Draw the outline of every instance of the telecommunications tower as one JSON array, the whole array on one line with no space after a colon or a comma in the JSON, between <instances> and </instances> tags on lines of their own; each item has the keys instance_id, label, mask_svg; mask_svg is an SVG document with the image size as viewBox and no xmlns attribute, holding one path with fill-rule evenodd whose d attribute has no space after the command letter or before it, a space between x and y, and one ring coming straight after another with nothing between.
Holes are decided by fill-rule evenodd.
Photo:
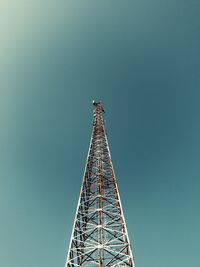
<instances>
[{"instance_id":1,"label":"telecommunications tower","mask_svg":"<svg viewBox=\"0 0 200 267\"><path fill-rule=\"evenodd\" d=\"M129 267L135 267L134 260L132 254L124 216L121 203L116 179L109 149L103 117L104 110L102 103L93 101L94 109L93 129L84 173L82 185L73 227L72 234L65 267Z\"/></svg>"}]
</instances>

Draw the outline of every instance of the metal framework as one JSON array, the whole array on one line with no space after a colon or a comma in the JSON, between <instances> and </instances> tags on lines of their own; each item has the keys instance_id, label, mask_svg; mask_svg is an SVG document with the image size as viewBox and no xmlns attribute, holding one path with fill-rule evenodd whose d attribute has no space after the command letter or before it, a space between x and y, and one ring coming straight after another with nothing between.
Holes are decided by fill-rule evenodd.
<instances>
[{"instance_id":1,"label":"metal framework","mask_svg":"<svg viewBox=\"0 0 200 267\"><path fill-rule=\"evenodd\" d=\"M107 139L103 117L104 108L101 102L93 102L94 108L94 115L92 135L84 173L82 185L73 228L65 267L93 267L100 266L119 267L126 266L135 267L124 217L117 184L112 162Z\"/></svg>"}]
</instances>

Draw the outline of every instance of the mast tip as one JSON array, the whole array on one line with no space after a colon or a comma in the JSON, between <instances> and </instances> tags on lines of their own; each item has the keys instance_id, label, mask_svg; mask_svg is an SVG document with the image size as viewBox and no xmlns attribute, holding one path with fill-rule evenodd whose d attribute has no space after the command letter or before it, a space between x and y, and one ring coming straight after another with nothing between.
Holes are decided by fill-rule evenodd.
<instances>
[{"instance_id":1,"label":"mast tip","mask_svg":"<svg viewBox=\"0 0 200 267\"><path fill-rule=\"evenodd\" d=\"M105 113L105 111L103 107L103 105L101 101L97 101L93 100L92 102L95 107L100 106L103 112Z\"/></svg>"}]
</instances>

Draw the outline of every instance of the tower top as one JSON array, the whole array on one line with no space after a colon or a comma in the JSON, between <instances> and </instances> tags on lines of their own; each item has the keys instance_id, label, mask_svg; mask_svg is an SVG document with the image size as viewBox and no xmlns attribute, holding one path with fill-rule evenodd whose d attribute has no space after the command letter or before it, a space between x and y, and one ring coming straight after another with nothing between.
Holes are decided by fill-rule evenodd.
<instances>
[{"instance_id":1,"label":"tower top","mask_svg":"<svg viewBox=\"0 0 200 267\"><path fill-rule=\"evenodd\" d=\"M105 111L103 107L103 105L101 101L97 101L93 100L93 102L92 102L95 107L95 111L97 109L101 109L105 114Z\"/></svg>"}]
</instances>

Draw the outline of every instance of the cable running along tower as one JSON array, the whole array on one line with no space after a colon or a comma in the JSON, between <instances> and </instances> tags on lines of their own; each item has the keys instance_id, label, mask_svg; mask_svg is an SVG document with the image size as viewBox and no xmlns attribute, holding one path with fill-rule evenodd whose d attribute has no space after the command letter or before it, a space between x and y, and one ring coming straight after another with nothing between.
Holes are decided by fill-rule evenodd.
<instances>
[{"instance_id":1,"label":"cable running along tower","mask_svg":"<svg viewBox=\"0 0 200 267\"><path fill-rule=\"evenodd\" d=\"M123 213L117 184L112 162L105 130L103 115L104 110L101 102L97 102L93 101L94 109L93 129L83 179L80 195L74 222L67 259L65 267L107 267L127 267L125 266L135 267Z\"/></svg>"}]
</instances>

